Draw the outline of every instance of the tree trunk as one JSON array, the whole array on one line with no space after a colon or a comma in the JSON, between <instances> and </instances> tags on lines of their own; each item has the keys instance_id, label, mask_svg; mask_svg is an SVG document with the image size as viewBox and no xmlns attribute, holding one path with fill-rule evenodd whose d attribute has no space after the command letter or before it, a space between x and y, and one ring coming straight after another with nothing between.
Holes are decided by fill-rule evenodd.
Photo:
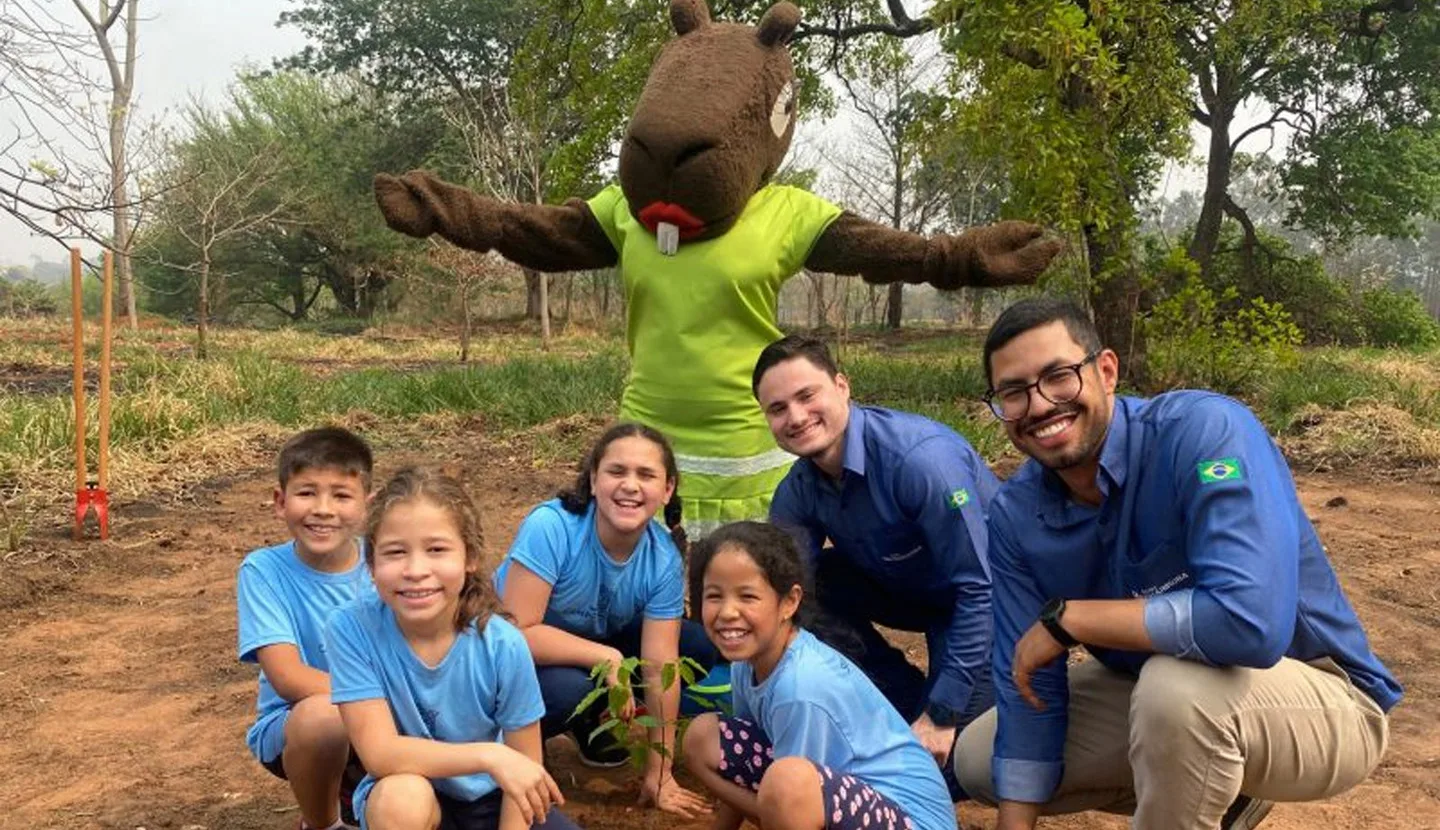
<instances>
[{"instance_id":1,"label":"tree trunk","mask_svg":"<svg viewBox=\"0 0 1440 830\"><path fill-rule=\"evenodd\" d=\"M985 298L984 289L977 287L972 287L964 289L970 293L970 316L971 326L975 328L979 328L983 326Z\"/></svg>"},{"instance_id":2,"label":"tree trunk","mask_svg":"<svg viewBox=\"0 0 1440 830\"><path fill-rule=\"evenodd\" d=\"M133 330L138 329L138 317L130 252L130 222L128 177L129 173L126 140L133 86L138 30L137 0L131 0L125 11L126 53L122 70L112 52L106 51L111 79L111 98L108 123L109 131L113 249L117 266L121 302L128 326ZM108 14L110 4L102 1L100 10L102 18ZM107 31L96 31L96 38L107 39Z\"/></svg>"},{"instance_id":3,"label":"tree trunk","mask_svg":"<svg viewBox=\"0 0 1440 830\"><path fill-rule=\"evenodd\" d=\"M460 295L462 318L462 324L460 344L460 361L463 365L468 363L471 337L471 317L468 290L461 290Z\"/></svg>"},{"instance_id":4,"label":"tree trunk","mask_svg":"<svg viewBox=\"0 0 1440 830\"><path fill-rule=\"evenodd\" d=\"M541 281L539 273L528 269L523 269L526 288L526 307L525 314L527 319L539 320L541 315Z\"/></svg>"},{"instance_id":5,"label":"tree trunk","mask_svg":"<svg viewBox=\"0 0 1440 830\"><path fill-rule=\"evenodd\" d=\"M1095 323L1103 345L1116 352L1120 360L1121 378L1138 384L1144 377L1144 343L1138 323L1141 290L1137 271L1130 263L1122 261L1121 229L1115 228L1101 232L1088 225L1084 233L1092 290L1091 302Z\"/></svg>"},{"instance_id":6,"label":"tree trunk","mask_svg":"<svg viewBox=\"0 0 1440 830\"><path fill-rule=\"evenodd\" d=\"M573 275L567 277L564 294L564 308L563 313L564 325L567 330L570 325L575 278Z\"/></svg>"},{"instance_id":7,"label":"tree trunk","mask_svg":"<svg viewBox=\"0 0 1440 830\"><path fill-rule=\"evenodd\" d=\"M893 170L892 193L892 208L891 225L897 229L902 229L904 210L905 166L902 135L898 136L892 166ZM888 289L886 315L886 328L897 331L901 326L903 315L903 282L894 282L889 285Z\"/></svg>"},{"instance_id":8,"label":"tree trunk","mask_svg":"<svg viewBox=\"0 0 1440 830\"><path fill-rule=\"evenodd\" d=\"M1208 275L1219 238L1224 216L1233 163L1230 132L1238 102L1230 100L1228 72L1217 66L1217 95L1210 112L1210 138L1207 156L1206 180L1200 215L1187 254L1199 264L1203 273Z\"/></svg>"},{"instance_id":9,"label":"tree trunk","mask_svg":"<svg viewBox=\"0 0 1440 830\"><path fill-rule=\"evenodd\" d=\"M888 294L886 308L886 327L892 330L897 330L901 328L903 316L903 291L904 283L896 282L888 285Z\"/></svg>"},{"instance_id":10,"label":"tree trunk","mask_svg":"<svg viewBox=\"0 0 1440 830\"><path fill-rule=\"evenodd\" d=\"M197 341L196 354L198 358L204 359L208 358L207 347L207 334L209 311L209 276L210 266L209 251L203 251L201 260L199 288L197 302Z\"/></svg>"},{"instance_id":11,"label":"tree trunk","mask_svg":"<svg viewBox=\"0 0 1440 830\"><path fill-rule=\"evenodd\" d=\"M528 289L532 282L538 287L536 294L537 315L540 322L542 349L548 350L550 345L551 333L549 299L549 276L530 269L523 269Z\"/></svg>"}]
</instances>

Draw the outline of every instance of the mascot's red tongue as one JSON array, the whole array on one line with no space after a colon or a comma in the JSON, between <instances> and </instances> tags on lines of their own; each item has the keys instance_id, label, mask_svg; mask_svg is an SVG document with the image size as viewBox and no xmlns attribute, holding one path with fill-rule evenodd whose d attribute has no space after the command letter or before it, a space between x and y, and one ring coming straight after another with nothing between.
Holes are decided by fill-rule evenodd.
<instances>
[{"instance_id":1,"label":"mascot's red tongue","mask_svg":"<svg viewBox=\"0 0 1440 830\"><path fill-rule=\"evenodd\" d=\"M678 227L680 239L689 239L701 233L705 227L705 223L679 205L657 201L649 204L639 211L638 219L653 235L661 223L668 223Z\"/></svg>"}]
</instances>

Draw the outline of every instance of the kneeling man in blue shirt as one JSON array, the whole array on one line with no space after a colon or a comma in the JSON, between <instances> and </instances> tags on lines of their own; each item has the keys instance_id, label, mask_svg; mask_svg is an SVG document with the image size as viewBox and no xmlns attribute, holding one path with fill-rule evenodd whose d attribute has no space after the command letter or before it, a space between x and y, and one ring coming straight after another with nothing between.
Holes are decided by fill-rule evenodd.
<instances>
[{"instance_id":1,"label":"kneeling man in blue shirt","mask_svg":"<svg viewBox=\"0 0 1440 830\"><path fill-rule=\"evenodd\" d=\"M1001 830L1033 827L1037 816L1094 809L1131 814L1139 830L1253 828L1277 801L1305 801L1333 796L1363 781L1380 761L1388 740L1387 711L1401 699L1401 687L1374 654L1300 503L1286 462L1258 419L1237 400L1204 391L1175 391L1147 399L1117 397L1118 357L1103 346L1086 312L1066 301L1036 298L1009 307L993 325L984 347L990 405L1016 447L1033 459L1004 484L990 510L990 558L994 583L996 709L973 722L956 742L955 774L972 797L999 805ZM1089 658L1068 666L1067 651L1082 645Z\"/></svg>"},{"instance_id":2,"label":"kneeling man in blue shirt","mask_svg":"<svg viewBox=\"0 0 1440 830\"><path fill-rule=\"evenodd\" d=\"M753 390L779 446L800 456L773 495L770 520L800 535L813 567L818 606L832 623L815 631L823 639L855 640L829 643L854 660L904 718L924 746L946 767L957 729L992 706L989 663L991 616L984 509L999 483L969 443L950 428L917 415L850 403L849 384L822 341L794 335L772 343L760 355L753 376ZM874 623L925 634L929 658L928 675L914 666L874 628Z\"/></svg>"}]
</instances>

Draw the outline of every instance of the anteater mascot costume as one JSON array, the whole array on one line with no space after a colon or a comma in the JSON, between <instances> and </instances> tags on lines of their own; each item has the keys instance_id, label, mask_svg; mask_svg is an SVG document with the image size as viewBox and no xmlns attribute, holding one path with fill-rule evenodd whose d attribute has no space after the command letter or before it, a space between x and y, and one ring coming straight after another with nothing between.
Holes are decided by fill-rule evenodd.
<instances>
[{"instance_id":1,"label":"anteater mascot costume","mask_svg":"<svg viewBox=\"0 0 1440 830\"><path fill-rule=\"evenodd\" d=\"M862 219L805 190L770 183L791 143L796 120L796 79L787 45L801 14L789 1L771 6L757 26L712 22L704 0L672 0L670 14L676 34L656 60L619 149L619 180L586 202L575 198L559 206L501 202L441 181L422 171L375 177L376 197L389 227L417 238L437 233L459 247L482 252L494 250L522 266L551 273L619 266L628 298L627 342L632 364L619 415L657 428L673 440L680 469L684 519L692 539L727 521L766 517L770 497L794 458L777 447L749 387L753 367L762 348L781 336L776 317L780 285L800 269L859 275L869 283L924 282L941 289L1033 282L1061 246L1034 225L1014 221L928 238Z\"/></svg>"}]
</instances>

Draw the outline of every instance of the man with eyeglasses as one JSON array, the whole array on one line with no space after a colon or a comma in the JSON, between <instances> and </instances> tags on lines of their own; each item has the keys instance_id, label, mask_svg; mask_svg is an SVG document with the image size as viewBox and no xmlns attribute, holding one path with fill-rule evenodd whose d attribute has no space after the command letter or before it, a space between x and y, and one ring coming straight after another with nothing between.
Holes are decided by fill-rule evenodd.
<instances>
[{"instance_id":1,"label":"man with eyeglasses","mask_svg":"<svg viewBox=\"0 0 1440 830\"><path fill-rule=\"evenodd\" d=\"M1035 298L1009 307L991 328L984 347L989 403L1014 445L1032 459L1001 487L989 515L995 618L993 659L997 707L969 725L956 744L955 774L969 794L999 807L999 829L1032 828L1038 815L1096 809L1133 815L1136 829L1253 828L1276 802L1327 798L1363 781L1379 762L1388 740L1387 712L1401 697L1400 685L1375 656L1298 499L1286 462L1255 415L1234 399L1203 391L1175 391L1147 399L1117 396L1118 358L1102 345L1086 312L1068 301ZM1090 658L1070 664L1068 650L1083 646Z\"/></svg>"},{"instance_id":2,"label":"man with eyeglasses","mask_svg":"<svg viewBox=\"0 0 1440 830\"><path fill-rule=\"evenodd\" d=\"M824 341L793 335L768 345L758 358L751 386L779 446L800 457L777 488L770 509L771 521L799 535L814 567L816 603L835 624L814 633L853 659L899 712L950 778L949 758L957 729L990 707L990 584L985 558L984 508L1000 483L968 442L948 427L917 415L851 403L848 378L840 373ZM876 630L875 624L926 634L929 672L922 672Z\"/></svg>"}]
</instances>

